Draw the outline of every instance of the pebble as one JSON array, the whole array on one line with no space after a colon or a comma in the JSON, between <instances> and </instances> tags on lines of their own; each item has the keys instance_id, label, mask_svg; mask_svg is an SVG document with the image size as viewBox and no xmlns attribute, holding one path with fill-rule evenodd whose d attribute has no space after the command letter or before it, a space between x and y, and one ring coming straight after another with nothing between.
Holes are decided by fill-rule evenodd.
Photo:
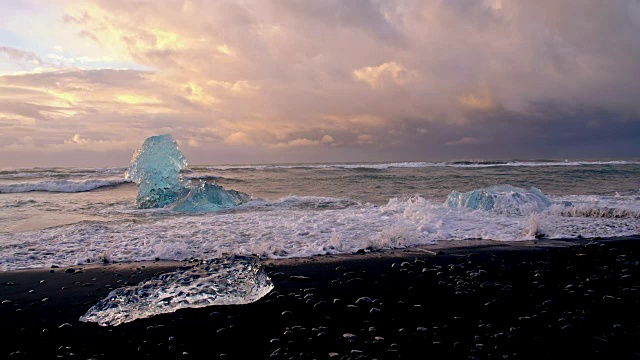
<instances>
[{"instance_id":1,"label":"pebble","mask_svg":"<svg viewBox=\"0 0 640 360\"><path fill-rule=\"evenodd\" d=\"M345 333L343 334L343 338L344 338L348 340L353 340L357 339L357 336L351 333Z\"/></svg>"},{"instance_id":2,"label":"pebble","mask_svg":"<svg viewBox=\"0 0 640 360\"><path fill-rule=\"evenodd\" d=\"M357 299L355 303L357 305L361 305L367 303L373 303L373 300L371 298L367 297L361 297Z\"/></svg>"},{"instance_id":3,"label":"pebble","mask_svg":"<svg viewBox=\"0 0 640 360\"><path fill-rule=\"evenodd\" d=\"M275 350L271 353L270 357L277 357L281 356L281 353L280 353L282 349L280 348L279 348Z\"/></svg>"},{"instance_id":4,"label":"pebble","mask_svg":"<svg viewBox=\"0 0 640 360\"><path fill-rule=\"evenodd\" d=\"M310 280L310 277L305 276L301 275L293 275L289 277L291 278L289 279L294 280L303 281Z\"/></svg>"},{"instance_id":5,"label":"pebble","mask_svg":"<svg viewBox=\"0 0 640 360\"><path fill-rule=\"evenodd\" d=\"M542 303L543 306L548 307L553 305L556 303L552 300L547 300Z\"/></svg>"}]
</instances>

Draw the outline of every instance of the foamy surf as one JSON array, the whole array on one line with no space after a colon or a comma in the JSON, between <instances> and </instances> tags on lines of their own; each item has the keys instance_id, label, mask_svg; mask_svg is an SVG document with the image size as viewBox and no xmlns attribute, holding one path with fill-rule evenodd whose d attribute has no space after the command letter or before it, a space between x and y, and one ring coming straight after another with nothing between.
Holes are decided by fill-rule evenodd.
<instances>
[{"instance_id":1,"label":"foamy surf","mask_svg":"<svg viewBox=\"0 0 640 360\"><path fill-rule=\"evenodd\" d=\"M165 210L147 211L143 218L101 222L89 221L31 232L0 234L0 269L6 270L107 262L123 262L141 260L182 260L190 258L218 258L228 254L253 255L273 259L356 252L361 249L377 249L409 247L449 240L486 239L497 241L529 240L541 235L548 238L611 237L636 234L640 232L637 217L610 217L574 216L558 213L554 205L543 211L525 215L495 211L450 208L441 202L434 202L419 196L406 198L392 198L386 205L364 204L342 199L311 197L290 197L274 200L253 200L235 209L219 213L184 215ZM572 209L558 202L567 212Z\"/></svg>"}]
</instances>

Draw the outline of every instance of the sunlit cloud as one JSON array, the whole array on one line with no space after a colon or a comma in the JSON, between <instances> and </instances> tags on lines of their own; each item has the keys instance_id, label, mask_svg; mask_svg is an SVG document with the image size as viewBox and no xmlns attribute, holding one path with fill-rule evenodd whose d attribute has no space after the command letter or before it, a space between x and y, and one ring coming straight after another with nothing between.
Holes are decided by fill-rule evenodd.
<instances>
[{"instance_id":1,"label":"sunlit cloud","mask_svg":"<svg viewBox=\"0 0 640 360\"><path fill-rule=\"evenodd\" d=\"M467 108L475 110L489 110L493 109L496 105L494 99L489 95L484 95L466 94L459 97L458 100L460 104Z\"/></svg>"},{"instance_id":2,"label":"sunlit cloud","mask_svg":"<svg viewBox=\"0 0 640 360\"><path fill-rule=\"evenodd\" d=\"M414 79L418 75L413 74L405 67L392 61L390 62L386 62L377 66L369 66L354 70L353 74L355 78L368 84L372 88L376 89L383 88L387 84L402 84L410 81L413 76Z\"/></svg>"},{"instance_id":3,"label":"sunlit cloud","mask_svg":"<svg viewBox=\"0 0 640 360\"><path fill-rule=\"evenodd\" d=\"M287 148L306 147L313 147L318 146L326 142L321 141L326 140L323 136L323 139L319 140L312 140L305 138L301 138L290 140L286 142L281 142L271 145L272 148L279 149Z\"/></svg>"},{"instance_id":4,"label":"sunlit cloud","mask_svg":"<svg viewBox=\"0 0 640 360\"><path fill-rule=\"evenodd\" d=\"M239 131L230 134L224 138L224 142L228 144L237 145L253 145L255 142L250 136L243 132Z\"/></svg>"},{"instance_id":5,"label":"sunlit cloud","mask_svg":"<svg viewBox=\"0 0 640 360\"><path fill-rule=\"evenodd\" d=\"M171 133L189 152L193 163L209 161L226 148L229 161L303 161L310 156L315 160L375 160L385 158L511 156L516 149L526 156L540 150L534 140L555 144L563 133L595 143L606 128L611 146L624 143L640 122L640 36L640 6L635 0L603 1L510 0L454 1L450 0L406 1L182 1L73 0L40 2L41 9L25 27L24 18L8 14L2 28L22 43L0 43L0 153L12 151L11 161L20 162L19 151L87 152L112 151L131 152L149 135ZM620 145L621 152L638 151L638 146ZM500 152L506 140L518 145ZM598 156L601 148L594 147L591 155Z\"/></svg>"},{"instance_id":6,"label":"sunlit cloud","mask_svg":"<svg viewBox=\"0 0 640 360\"><path fill-rule=\"evenodd\" d=\"M357 136L356 143L362 145L374 144L374 140L372 136L368 134L361 134Z\"/></svg>"}]
</instances>

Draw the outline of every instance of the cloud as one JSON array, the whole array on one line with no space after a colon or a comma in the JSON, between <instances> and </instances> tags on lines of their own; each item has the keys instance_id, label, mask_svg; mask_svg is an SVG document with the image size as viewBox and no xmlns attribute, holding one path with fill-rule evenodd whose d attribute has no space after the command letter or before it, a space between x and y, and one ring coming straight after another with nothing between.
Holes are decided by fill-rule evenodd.
<instances>
[{"instance_id":1,"label":"cloud","mask_svg":"<svg viewBox=\"0 0 640 360\"><path fill-rule=\"evenodd\" d=\"M386 62L378 66L369 66L354 70L353 74L356 79L367 83L373 89L385 87L384 83L401 84L406 83L413 75L403 66L392 61L390 62Z\"/></svg>"},{"instance_id":2,"label":"cloud","mask_svg":"<svg viewBox=\"0 0 640 360\"><path fill-rule=\"evenodd\" d=\"M490 140L488 139L472 137L464 137L454 141L450 141L446 142L446 145L471 145L486 144L490 142Z\"/></svg>"},{"instance_id":3,"label":"cloud","mask_svg":"<svg viewBox=\"0 0 640 360\"><path fill-rule=\"evenodd\" d=\"M34 53L29 51L26 51L10 47L4 46L0 46L0 54L4 54L8 59L21 62L27 62L33 65L40 65L44 63L41 58Z\"/></svg>"},{"instance_id":4,"label":"cloud","mask_svg":"<svg viewBox=\"0 0 640 360\"><path fill-rule=\"evenodd\" d=\"M230 134L226 137L224 138L224 142L228 144L235 145L252 145L255 143L253 139L248 135L243 132L239 131Z\"/></svg>"},{"instance_id":5,"label":"cloud","mask_svg":"<svg viewBox=\"0 0 640 360\"><path fill-rule=\"evenodd\" d=\"M356 143L362 145L366 145L373 144L374 142L373 138L371 135L367 134L361 134L357 136Z\"/></svg>"},{"instance_id":6,"label":"cloud","mask_svg":"<svg viewBox=\"0 0 640 360\"><path fill-rule=\"evenodd\" d=\"M321 140L320 142L323 144L333 144L334 142L334 138L332 136L328 135L324 135Z\"/></svg>"},{"instance_id":7,"label":"cloud","mask_svg":"<svg viewBox=\"0 0 640 360\"><path fill-rule=\"evenodd\" d=\"M269 161L349 159L353 160L404 159L416 157L490 157L517 152L535 157L544 149L530 145L537 142L562 153L575 151L557 144L560 140L595 156L613 153L640 154L640 147L627 141L640 121L640 36L640 5L634 0L573 2L565 0L499 0L307 1L289 0L229 2L92 0L79 2L44 2L38 5L47 11L21 10L19 17L3 12L6 27L24 41L19 47L0 46L0 61L4 60L0 82L0 144L21 144L28 135L36 146L64 144L80 133L80 140L105 141L133 147L147 136L168 131L191 148L193 160L205 162L228 147L228 161ZM77 143L65 145L80 151L91 148ZM29 15L33 17L29 27L21 26ZM586 146L576 139L590 139Z\"/></svg>"},{"instance_id":8,"label":"cloud","mask_svg":"<svg viewBox=\"0 0 640 360\"><path fill-rule=\"evenodd\" d=\"M304 138L299 138L297 139L290 140L286 142L281 142L271 145L271 148L278 149L298 147L312 147L317 146L321 144L326 143L318 140L311 140ZM323 136L322 140L326 140Z\"/></svg>"},{"instance_id":9,"label":"cloud","mask_svg":"<svg viewBox=\"0 0 640 360\"><path fill-rule=\"evenodd\" d=\"M129 148L134 144L117 140L113 141L98 139L90 139L81 137L77 132L71 139L66 139L61 143L38 143L30 136L26 136L10 144L0 147L0 150L11 152L41 152L54 153L74 151L101 152L108 152L119 151L123 149Z\"/></svg>"}]
</instances>

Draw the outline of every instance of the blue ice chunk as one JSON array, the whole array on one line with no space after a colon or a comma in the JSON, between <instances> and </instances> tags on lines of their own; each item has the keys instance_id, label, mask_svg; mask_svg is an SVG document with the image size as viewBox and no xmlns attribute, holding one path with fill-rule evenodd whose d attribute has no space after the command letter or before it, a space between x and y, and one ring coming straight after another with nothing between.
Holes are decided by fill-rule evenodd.
<instances>
[{"instance_id":1,"label":"blue ice chunk","mask_svg":"<svg viewBox=\"0 0 640 360\"><path fill-rule=\"evenodd\" d=\"M250 200L249 195L233 190L225 190L222 186L201 181L197 186L193 186L187 194L177 201L173 209L177 211L191 212L208 211L217 211L232 208Z\"/></svg>"},{"instance_id":2,"label":"blue ice chunk","mask_svg":"<svg viewBox=\"0 0 640 360\"><path fill-rule=\"evenodd\" d=\"M479 210L491 210L506 213L514 213L518 214L536 212L542 211L552 205L552 200L538 189L532 186L529 190L508 185L498 185L462 193L457 191L452 191L449 195L445 203L449 208L467 208Z\"/></svg>"},{"instance_id":3,"label":"blue ice chunk","mask_svg":"<svg viewBox=\"0 0 640 360\"><path fill-rule=\"evenodd\" d=\"M233 207L250 200L249 195L233 190L226 190L220 186L202 181L195 184L181 176L180 171L188 165L187 160L170 134L150 137L146 139L141 148L137 150L132 159L128 170L125 174L125 178L130 179L138 185L138 192L136 200L136 207L143 209L150 208L171 207L175 210L192 212L203 211L216 211Z\"/></svg>"},{"instance_id":4,"label":"blue ice chunk","mask_svg":"<svg viewBox=\"0 0 640 360\"><path fill-rule=\"evenodd\" d=\"M138 184L138 193L135 205L139 208L153 208L164 207L187 192L183 184L183 180L179 171L188 165L186 158L178 148L177 144L170 134L148 137L141 147L134 154L128 170L124 176Z\"/></svg>"}]
</instances>

